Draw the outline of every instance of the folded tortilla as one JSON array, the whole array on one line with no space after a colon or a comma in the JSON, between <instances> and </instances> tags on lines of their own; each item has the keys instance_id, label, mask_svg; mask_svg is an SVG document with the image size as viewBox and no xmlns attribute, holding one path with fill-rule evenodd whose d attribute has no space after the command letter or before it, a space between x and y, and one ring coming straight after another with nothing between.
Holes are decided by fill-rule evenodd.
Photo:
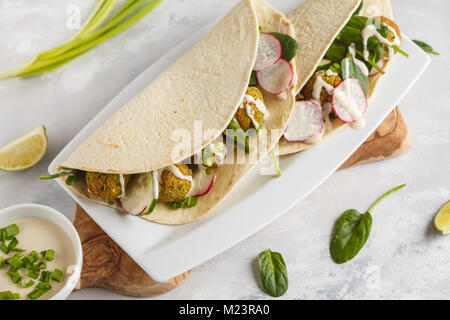
<instances>
[{"instance_id":1,"label":"folded tortilla","mask_svg":"<svg viewBox=\"0 0 450 320\"><path fill-rule=\"evenodd\" d=\"M222 134L233 117L242 101L246 92L258 49L259 27L264 31L284 33L294 37L294 30L290 22L280 13L263 0L243 0L234 7L208 34L187 53L164 72L141 92L119 110L79 146L60 167L95 172L129 174L149 172L181 161L200 151ZM208 213L255 164L245 161L245 164L224 164L215 169L216 181L211 191L199 199L197 205L192 208L174 210L165 204L158 204L153 212L144 218L155 222L167 224L182 224L196 220ZM295 101L295 87L296 83L295 60L293 60L294 80L283 99L263 92L265 104L269 113L261 125L269 131L269 139L264 142L258 155L258 160L262 159L278 142L292 112ZM107 206L105 201L89 193L85 181L78 181L71 187L83 197ZM195 123L201 124L203 131L202 142L194 141ZM182 148L175 148L181 143L173 136L174 132L182 132L185 139L181 144Z\"/></svg>"},{"instance_id":2,"label":"folded tortilla","mask_svg":"<svg viewBox=\"0 0 450 320\"><path fill-rule=\"evenodd\" d=\"M360 0L309 0L287 16L294 26L296 38L302 53L296 57L297 69L302 71L298 73L298 80L296 88L298 94L310 78L315 72L319 64L324 57L333 42L340 32L350 19L360 4ZM363 6L359 14L363 16L372 17L384 16L392 20L393 16L391 6L389 0L364 0ZM279 144L279 155L288 155L309 149L315 145L302 142L291 142L281 137ZM348 125L337 118L330 121L332 129L323 133L323 138ZM372 96L380 75L369 78L369 86L368 99ZM389 63L387 60L385 66Z\"/></svg>"}]
</instances>

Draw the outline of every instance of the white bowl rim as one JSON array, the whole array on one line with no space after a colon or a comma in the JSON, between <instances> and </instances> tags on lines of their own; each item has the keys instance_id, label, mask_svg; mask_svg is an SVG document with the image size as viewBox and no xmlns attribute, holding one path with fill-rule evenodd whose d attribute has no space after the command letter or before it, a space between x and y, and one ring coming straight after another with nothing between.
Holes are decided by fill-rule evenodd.
<instances>
[{"instance_id":1,"label":"white bowl rim","mask_svg":"<svg viewBox=\"0 0 450 320\"><path fill-rule=\"evenodd\" d=\"M36 217L44 219L55 224L63 230L72 242L75 255L75 262L76 264L73 272L66 281L65 285L54 295L48 300L62 300L67 298L76 286L80 278L83 261L82 245L77 231L72 223L64 214L53 208L45 205L33 203L23 203L0 209L0 215L3 219L7 214L16 216L10 221L20 218L31 217ZM23 215L17 212L24 209L37 209L40 211L23 211ZM5 219L8 220L7 216Z\"/></svg>"}]
</instances>

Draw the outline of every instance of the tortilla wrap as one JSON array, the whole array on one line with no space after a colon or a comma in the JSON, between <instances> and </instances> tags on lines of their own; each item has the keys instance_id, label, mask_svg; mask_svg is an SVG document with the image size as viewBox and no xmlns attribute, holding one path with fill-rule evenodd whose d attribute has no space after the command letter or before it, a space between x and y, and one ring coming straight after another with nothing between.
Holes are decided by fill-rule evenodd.
<instances>
[{"instance_id":1,"label":"tortilla wrap","mask_svg":"<svg viewBox=\"0 0 450 320\"><path fill-rule=\"evenodd\" d=\"M74 151L61 167L93 172L130 174L148 172L183 160L200 151L206 146L220 136L231 120L244 97L256 57L259 37L259 26L263 31L284 33L294 37L294 30L290 22L281 14L263 0L244 0L238 4L193 48L164 72L140 93L118 111ZM224 164L215 169L216 181L210 192L198 199L198 203L194 208L173 210L167 205L158 203L154 211L145 218L151 221L167 224L182 224L196 220L208 213L256 163L248 163L249 155L245 154L245 164ZM269 131L269 139L261 145L257 160L261 160L275 146L286 126L294 106L296 77L295 72L295 60L293 60L294 80L283 99L263 92L265 104L269 113L261 125ZM176 129L183 129L191 139L184 145L191 145L188 149L184 148L175 158L171 155L174 148L179 142L170 138ZM85 181L78 181L71 187L83 197L104 205L105 201L89 193ZM203 129L203 139L200 144L194 145L194 121L202 122ZM118 205L112 205L118 209Z\"/></svg>"},{"instance_id":2,"label":"tortilla wrap","mask_svg":"<svg viewBox=\"0 0 450 320\"><path fill-rule=\"evenodd\" d=\"M301 90L316 70L320 62L339 33L349 20L360 4L360 0L343 0L339 1L329 0L309 0L293 12L287 16L294 26L296 37L302 52L309 52L308 58L303 54L296 57L297 69L302 71L298 73L298 80L296 88L297 94ZM393 18L392 9L389 0L365 0L359 15L370 17L384 16L392 20ZM315 145L301 142L290 142L281 137L279 144L279 155L285 155L292 154L308 149ZM348 125L337 119L331 120L332 129L323 133L323 138ZM367 97L371 97L378 81L381 75L379 73L377 76L369 77L369 91ZM385 68L389 62L386 60Z\"/></svg>"}]
</instances>

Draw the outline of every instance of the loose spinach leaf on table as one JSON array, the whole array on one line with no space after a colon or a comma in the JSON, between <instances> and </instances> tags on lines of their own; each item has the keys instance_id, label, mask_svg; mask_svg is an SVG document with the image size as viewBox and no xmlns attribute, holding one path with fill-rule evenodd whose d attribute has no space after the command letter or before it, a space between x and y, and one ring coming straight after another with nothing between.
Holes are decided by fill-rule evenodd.
<instances>
[{"instance_id":1,"label":"loose spinach leaf on table","mask_svg":"<svg viewBox=\"0 0 450 320\"><path fill-rule=\"evenodd\" d=\"M335 263L342 264L354 258L364 246L370 234L372 226L372 218L371 214L373 209L386 197L392 193L406 186L405 183L387 192L377 199L373 205L364 213L359 213L357 210L353 209L346 210L337 220L334 234L330 243L330 254Z\"/></svg>"},{"instance_id":2,"label":"loose spinach leaf on table","mask_svg":"<svg viewBox=\"0 0 450 320\"><path fill-rule=\"evenodd\" d=\"M286 293L288 286L288 278L287 271L285 263L281 254L277 252L272 252L269 248L258 255L258 263L260 271L262 283L265 291L270 295L274 297L279 297Z\"/></svg>"},{"instance_id":3,"label":"loose spinach leaf on table","mask_svg":"<svg viewBox=\"0 0 450 320\"><path fill-rule=\"evenodd\" d=\"M341 264L347 262L357 255L364 245L369 237L372 225L372 215L368 212L362 214L354 209L349 209L341 215L336 224L336 231L330 246L330 252L331 256L336 263Z\"/></svg>"},{"instance_id":4,"label":"loose spinach leaf on table","mask_svg":"<svg viewBox=\"0 0 450 320\"><path fill-rule=\"evenodd\" d=\"M440 55L440 53L436 52L431 46L424 42L419 40L413 40L413 42L426 52L429 53L436 55Z\"/></svg>"}]
</instances>

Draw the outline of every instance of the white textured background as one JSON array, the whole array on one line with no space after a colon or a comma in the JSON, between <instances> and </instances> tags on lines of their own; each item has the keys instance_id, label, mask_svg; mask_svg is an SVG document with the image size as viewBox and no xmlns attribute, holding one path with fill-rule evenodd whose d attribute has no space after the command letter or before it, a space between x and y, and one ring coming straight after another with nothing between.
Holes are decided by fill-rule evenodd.
<instances>
[{"instance_id":1,"label":"white textured background","mask_svg":"<svg viewBox=\"0 0 450 320\"><path fill-rule=\"evenodd\" d=\"M255 277L255 258L259 252L269 247L282 253L287 264L290 286L285 298L298 299L367 299L450 298L450 238L438 235L432 225L434 214L443 203L450 199L450 71L448 25L450 18L450 2L446 0L392 0L396 21L408 36L430 42L441 55L433 57L431 66L400 105L413 139L412 149L405 155L394 159L353 168L337 173L312 194L274 223L231 249L198 267L179 288L156 298L173 299L263 299L268 297L261 290ZM0 173L0 208L27 201L50 205L73 218L74 201L54 183L39 181L38 176L46 172L48 164L56 155L116 94L142 71L170 48L199 28L223 14L233 6L236 0L166 0L159 8L135 26L57 71L34 79L0 81L0 145L34 127L43 124L47 127L50 144L47 154L38 166L21 173ZM76 31L67 27L68 15L66 9L75 4L81 9L82 17L86 17L95 0L48 0L44 1L0 0L0 70L24 62L38 52L61 43ZM334 221L344 210L353 207L364 211L376 197L391 187L405 182L409 186L376 208L372 235L365 247L353 261L344 265L336 265L331 261L328 251L329 240ZM72 293L71 299L107 299L128 298L103 289L93 288Z\"/></svg>"}]
</instances>

